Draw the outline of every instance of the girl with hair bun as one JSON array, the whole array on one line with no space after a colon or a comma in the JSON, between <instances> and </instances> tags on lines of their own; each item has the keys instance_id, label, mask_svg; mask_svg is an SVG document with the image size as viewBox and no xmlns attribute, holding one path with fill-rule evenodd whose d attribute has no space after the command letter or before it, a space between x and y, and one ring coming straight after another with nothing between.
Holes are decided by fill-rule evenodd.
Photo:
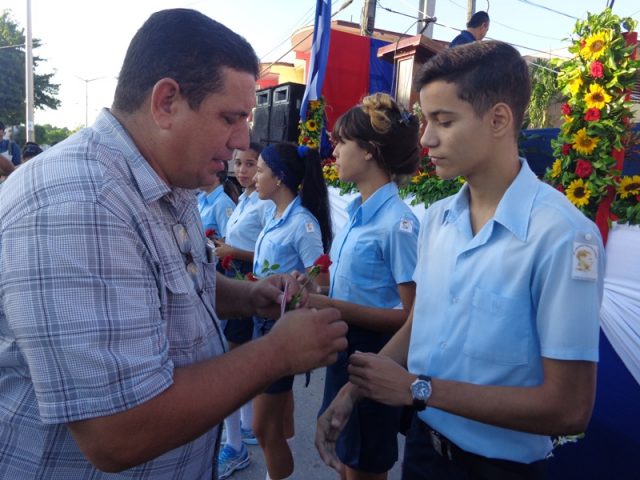
<instances>
[{"instance_id":1,"label":"girl with hair bun","mask_svg":"<svg viewBox=\"0 0 640 480\"><path fill-rule=\"evenodd\" d=\"M378 352L407 319L415 294L415 284L412 279L416 261L419 224L409 207L399 198L397 185L415 173L419 164L419 120L403 109L387 94L379 93L364 98L361 104L351 108L336 121L332 133L337 170L341 181L354 182L361 194L347 208L349 219L344 229L335 236L331 252L330 285L326 296L314 294L310 296L311 307L334 307L341 311L343 320L349 324L348 350L339 354L337 362L327 368L322 414L348 380L348 358L353 351ZM389 407L365 398L357 404L337 443L336 452L344 467L341 477L348 480L384 480L398 457L397 436L401 410L396 407Z\"/></svg>"},{"instance_id":2,"label":"girl with hair bun","mask_svg":"<svg viewBox=\"0 0 640 480\"><path fill-rule=\"evenodd\" d=\"M275 205L267 216L267 222L256 242L253 267L255 275L259 277L266 274L309 271L318 257L329 250L332 237L328 195L317 150L288 143L281 143L265 147L260 154L256 176L256 186L260 199L273 201ZM294 467L293 458L287 440L294 435L293 416L293 397L292 393L293 375L279 379L254 399L254 432L264 453L269 479L284 479L292 474ZM254 316L254 337L266 335L274 325L275 321ZM265 260L271 268L264 272Z\"/></svg>"}]
</instances>

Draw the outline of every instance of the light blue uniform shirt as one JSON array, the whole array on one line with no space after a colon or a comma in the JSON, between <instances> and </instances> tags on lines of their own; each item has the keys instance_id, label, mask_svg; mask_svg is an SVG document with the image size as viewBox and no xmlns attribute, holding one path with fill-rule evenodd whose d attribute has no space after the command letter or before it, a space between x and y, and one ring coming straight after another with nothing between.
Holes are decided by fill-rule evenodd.
<instances>
[{"instance_id":1,"label":"light blue uniform shirt","mask_svg":"<svg viewBox=\"0 0 640 480\"><path fill-rule=\"evenodd\" d=\"M223 185L219 185L211 193L201 192L197 194L198 208L205 231L210 228L217 232L217 237L225 237L228 220L231 216L236 206L232 199L225 193Z\"/></svg>"},{"instance_id":2,"label":"light blue uniform shirt","mask_svg":"<svg viewBox=\"0 0 640 480\"><path fill-rule=\"evenodd\" d=\"M242 194L239 198L238 204L232 214L228 221L225 234L225 243L233 247L243 250L253 252L255 247L255 243L258 236L266 223L267 219L266 215L269 208L273 206L273 202L269 200L260 200L258 192L254 191L250 195Z\"/></svg>"},{"instance_id":3,"label":"light blue uniform shirt","mask_svg":"<svg viewBox=\"0 0 640 480\"><path fill-rule=\"evenodd\" d=\"M270 265L279 264L279 269L268 273L286 273L296 270L301 272L312 266L314 262L323 252L323 247L320 228L316 219L306 208L302 206L300 197L296 196L280 218L274 218L275 210L275 205L269 209L268 222L260 234L257 241L254 256L254 275L263 276L263 264L266 259Z\"/></svg>"},{"instance_id":4,"label":"light blue uniform shirt","mask_svg":"<svg viewBox=\"0 0 640 480\"><path fill-rule=\"evenodd\" d=\"M334 239L330 255L333 262L330 268L330 297L362 305L368 305L383 308L394 308L401 303L397 284L410 282L416 265L416 249L419 227L419 222L406 204L399 198L397 185L389 183L379 188L363 205L361 196L357 198L348 205L349 222Z\"/></svg>"},{"instance_id":5,"label":"light blue uniform shirt","mask_svg":"<svg viewBox=\"0 0 640 480\"><path fill-rule=\"evenodd\" d=\"M474 237L472 233L467 185L456 195L438 202L428 209L421 227L416 273L417 291L407 366L412 373L482 385L535 386L543 382L543 357L554 359L598 361L599 316L604 268L604 252L598 229L559 192L538 180L524 161L519 173L503 196L494 215ZM551 450L551 438L488 425L428 407L419 417L463 449L484 456L528 463L545 458ZM586 268L578 260L584 251L591 262Z\"/></svg>"}]
</instances>

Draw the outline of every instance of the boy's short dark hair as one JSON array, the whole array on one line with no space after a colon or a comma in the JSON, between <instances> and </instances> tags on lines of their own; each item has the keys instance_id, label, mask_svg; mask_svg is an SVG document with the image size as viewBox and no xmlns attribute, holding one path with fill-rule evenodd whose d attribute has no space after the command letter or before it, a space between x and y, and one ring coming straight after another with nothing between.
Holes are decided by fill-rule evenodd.
<instances>
[{"instance_id":1,"label":"boy's short dark hair","mask_svg":"<svg viewBox=\"0 0 640 480\"><path fill-rule=\"evenodd\" d=\"M466 24L467 28L476 28L480 26L485 23L487 23L490 21L488 13L484 11L478 11L472 15L472 16Z\"/></svg>"},{"instance_id":2,"label":"boy's short dark hair","mask_svg":"<svg viewBox=\"0 0 640 480\"><path fill-rule=\"evenodd\" d=\"M456 85L458 98L471 104L477 115L482 115L499 102L503 102L509 106L513 114L516 136L518 135L531 94L531 84L529 71L526 63L518 51L510 45L503 42L488 41L469 43L456 48L444 50L427 61L416 74L414 85L418 91L428 84L439 80Z\"/></svg>"}]
</instances>

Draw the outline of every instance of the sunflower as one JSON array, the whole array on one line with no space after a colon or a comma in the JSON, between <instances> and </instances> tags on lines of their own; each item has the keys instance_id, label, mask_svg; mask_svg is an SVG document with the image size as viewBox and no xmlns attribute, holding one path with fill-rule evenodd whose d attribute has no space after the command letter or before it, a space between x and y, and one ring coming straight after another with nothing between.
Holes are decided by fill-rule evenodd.
<instances>
[{"instance_id":1,"label":"sunflower","mask_svg":"<svg viewBox=\"0 0 640 480\"><path fill-rule=\"evenodd\" d=\"M314 132L318 129L318 125L316 121L312 119L310 119L306 121L305 125L306 129L310 132Z\"/></svg>"},{"instance_id":2,"label":"sunflower","mask_svg":"<svg viewBox=\"0 0 640 480\"><path fill-rule=\"evenodd\" d=\"M569 200L577 207L585 206L588 205L591 192L588 187L589 186L584 183L583 179L576 179L571 182L566 190L566 195Z\"/></svg>"},{"instance_id":3,"label":"sunflower","mask_svg":"<svg viewBox=\"0 0 640 480\"><path fill-rule=\"evenodd\" d=\"M573 136L572 141L573 148L579 153L583 155L588 155L592 153L597 146L600 139L595 137L589 137L586 132L586 128L582 128Z\"/></svg>"},{"instance_id":4,"label":"sunflower","mask_svg":"<svg viewBox=\"0 0 640 480\"><path fill-rule=\"evenodd\" d=\"M556 159L552 165L551 173L550 174L552 178L557 178L561 175L562 171L562 166L561 161L560 159Z\"/></svg>"},{"instance_id":5,"label":"sunflower","mask_svg":"<svg viewBox=\"0 0 640 480\"><path fill-rule=\"evenodd\" d=\"M620 198L626 198L630 195L640 195L640 175L635 175L633 176L627 176L623 177L617 189Z\"/></svg>"},{"instance_id":6,"label":"sunflower","mask_svg":"<svg viewBox=\"0 0 640 480\"><path fill-rule=\"evenodd\" d=\"M583 46L580 51L580 55L587 61L596 60L600 58L604 53L607 47L611 37L611 33L608 31L601 31L587 38Z\"/></svg>"},{"instance_id":7,"label":"sunflower","mask_svg":"<svg viewBox=\"0 0 640 480\"><path fill-rule=\"evenodd\" d=\"M569 82L569 88L570 92L574 97L578 93L583 84L583 79L580 77L576 77L578 78L575 78Z\"/></svg>"},{"instance_id":8,"label":"sunflower","mask_svg":"<svg viewBox=\"0 0 640 480\"><path fill-rule=\"evenodd\" d=\"M612 97L604 90L602 86L596 83L589 85L589 92L585 96L585 101L588 109L595 109L599 110L603 108L611 101Z\"/></svg>"}]
</instances>

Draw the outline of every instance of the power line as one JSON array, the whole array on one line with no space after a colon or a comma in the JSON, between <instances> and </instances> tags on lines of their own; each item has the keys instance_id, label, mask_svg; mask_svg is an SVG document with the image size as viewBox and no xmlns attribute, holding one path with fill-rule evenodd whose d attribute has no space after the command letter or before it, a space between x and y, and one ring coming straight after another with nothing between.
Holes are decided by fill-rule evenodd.
<instances>
[{"instance_id":1,"label":"power line","mask_svg":"<svg viewBox=\"0 0 640 480\"><path fill-rule=\"evenodd\" d=\"M518 0L519 2L527 4L533 6L564 16L575 20L579 20L577 17L558 11L550 8L543 5L537 4L528 0Z\"/></svg>"}]
</instances>

